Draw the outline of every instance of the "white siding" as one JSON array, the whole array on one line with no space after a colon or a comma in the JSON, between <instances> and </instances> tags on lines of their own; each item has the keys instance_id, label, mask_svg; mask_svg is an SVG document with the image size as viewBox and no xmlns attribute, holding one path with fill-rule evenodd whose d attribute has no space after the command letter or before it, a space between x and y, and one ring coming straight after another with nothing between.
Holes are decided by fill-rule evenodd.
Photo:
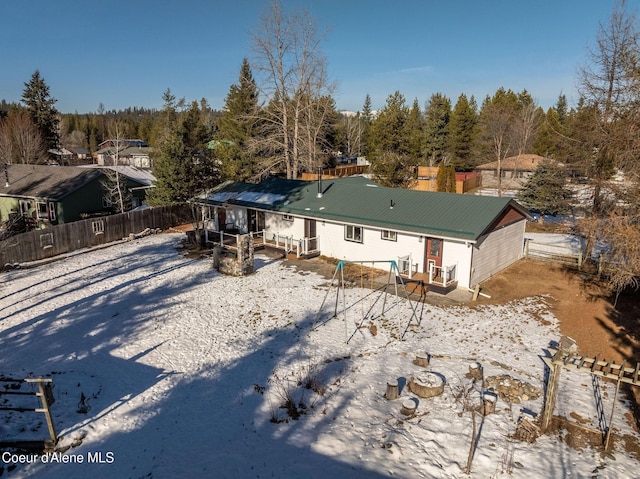
<instances>
[{"instance_id":1,"label":"white siding","mask_svg":"<svg viewBox=\"0 0 640 479\"><path fill-rule=\"evenodd\" d=\"M467 244L463 242L458 242L445 239L443 247L443 266L456 266L457 271L455 277L458 281L458 287L468 288L471 268L472 251L473 249L472 245L467 246Z\"/></svg>"},{"instance_id":2,"label":"white siding","mask_svg":"<svg viewBox=\"0 0 640 479\"><path fill-rule=\"evenodd\" d=\"M515 223L494 231L480 238L478 242L473 248L473 264L469 283L469 287L473 287L521 258L523 254L523 248L525 221L519 221Z\"/></svg>"},{"instance_id":3,"label":"white siding","mask_svg":"<svg viewBox=\"0 0 640 479\"><path fill-rule=\"evenodd\" d=\"M281 236L292 237L297 240L304 237L304 218L294 217L294 221L288 221L283 219L283 215L279 213L273 213L267 212L265 215L265 225L266 235L268 239L272 239L273 235L280 234Z\"/></svg>"},{"instance_id":4,"label":"white siding","mask_svg":"<svg viewBox=\"0 0 640 479\"><path fill-rule=\"evenodd\" d=\"M381 230L362 226L362 234L363 242L359 243L345 240L345 225L327 222L318 221L317 232L320 238L320 250L323 255L343 260L356 261L369 261L396 260L400 257L411 254L413 263L418 265L419 271L424 261L424 243L419 241L419 236L398 232L396 242L382 239Z\"/></svg>"}]
</instances>

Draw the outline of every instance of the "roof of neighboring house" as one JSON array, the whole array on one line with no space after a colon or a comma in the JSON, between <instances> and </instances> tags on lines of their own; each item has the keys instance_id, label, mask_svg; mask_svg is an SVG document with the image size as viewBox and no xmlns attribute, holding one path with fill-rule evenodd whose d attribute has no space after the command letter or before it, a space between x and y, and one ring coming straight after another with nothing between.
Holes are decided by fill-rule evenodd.
<instances>
[{"instance_id":1,"label":"roof of neighboring house","mask_svg":"<svg viewBox=\"0 0 640 479\"><path fill-rule=\"evenodd\" d=\"M87 149L80 147L71 147L67 149L69 150L76 155L89 155L90 153Z\"/></svg>"},{"instance_id":2,"label":"roof of neighboring house","mask_svg":"<svg viewBox=\"0 0 640 479\"><path fill-rule=\"evenodd\" d=\"M555 160L537 155L533 154L523 154L506 158L501 161L501 170L507 170L530 171L535 171L542 162L555 162ZM476 169L481 170L497 170L498 166L498 161L492 162L477 166Z\"/></svg>"},{"instance_id":3,"label":"roof of neighboring house","mask_svg":"<svg viewBox=\"0 0 640 479\"><path fill-rule=\"evenodd\" d=\"M7 187L4 169L0 169L0 196L21 197L37 198L57 201L101 176L102 172L98 170L77 167L13 164L6 167L9 180Z\"/></svg>"},{"instance_id":4,"label":"roof of neighboring house","mask_svg":"<svg viewBox=\"0 0 640 479\"><path fill-rule=\"evenodd\" d=\"M208 194L205 203L216 205L235 205L345 223L399 231L407 231L432 236L474 241L488 231L498 218L510 209L516 209L525 218L529 213L512 199L448 193L417 191L399 188L387 188L363 177L349 177L322 181L322 197L318 199L318 182L276 179L268 179L259 184L237 183L224 183Z\"/></svg>"},{"instance_id":5,"label":"roof of neighboring house","mask_svg":"<svg viewBox=\"0 0 640 479\"><path fill-rule=\"evenodd\" d=\"M128 156L149 156L151 149L150 147L123 146L122 146L118 151L118 155L123 157ZM101 149L96 152L98 154L102 154L115 155L115 150L111 147L107 147Z\"/></svg>"},{"instance_id":6,"label":"roof of neighboring house","mask_svg":"<svg viewBox=\"0 0 640 479\"><path fill-rule=\"evenodd\" d=\"M82 165L81 168L94 168L107 169L116 171L130 179L139 183L145 186L151 186L156 179L152 172L147 169L143 169L132 166L124 165L112 166L90 165Z\"/></svg>"},{"instance_id":7,"label":"roof of neighboring house","mask_svg":"<svg viewBox=\"0 0 640 479\"><path fill-rule=\"evenodd\" d=\"M140 139L109 139L104 141L98 145L98 149L104 148L108 146L118 145L125 146L148 147L148 143Z\"/></svg>"}]
</instances>

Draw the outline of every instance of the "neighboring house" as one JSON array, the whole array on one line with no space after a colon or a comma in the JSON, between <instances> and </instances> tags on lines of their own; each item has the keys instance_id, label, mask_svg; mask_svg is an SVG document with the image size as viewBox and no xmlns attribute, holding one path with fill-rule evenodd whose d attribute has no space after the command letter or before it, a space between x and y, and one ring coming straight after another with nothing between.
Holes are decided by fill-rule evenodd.
<instances>
[{"instance_id":1,"label":"neighboring house","mask_svg":"<svg viewBox=\"0 0 640 479\"><path fill-rule=\"evenodd\" d=\"M73 154L76 161L80 163L86 162L93 159L92 158L90 153L87 149L80 147L71 147L67 149Z\"/></svg>"},{"instance_id":2,"label":"neighboring house","mask_svg":"<svg viewBox=\"0 0 640 479\"><path fill-rule=\"evenodd\" d=\"M206 240L223 244L235 234L253 233L258 243L303 257L318 255L353 261L396 260L402 273L409 277L422 279L435 291L445 292L457 287L473 287L522 257L525 225L528 212L513 199L421 191L383 187L363 177L351 177L316 182L276 179L270 179L258 184L238 183L224 183L198 201L202 206Z\"/></svg>"},{"instance_id":3,"label":"neighboring house","mask_svg":"<svg viewBox=\"0 0 640 479\"><path fill-rule=\"evenodd\" d=\"M11 216L19 215L26 218L31 227L46 227L47 225L73 222L89 215L111 213L111 207L105 203L102 183L106 178L100 169L76 167L33 165L8 165L1 171L0 186L0 223L6 222ZM128 187L145 186L128 179Z\"/></svg>"},{"instance_id":4,"label":"neighboring house","mask_svg":"<svg viewBox=\"0 0 640 479\"><path fill-rule=\"evenodd\" d=\"M150 157L151 149L146 142L139 140L108 140L100 144L96 153L97 159L97 164L101 166L126 165L138 168L144 168L148 169L152 168L152 162Z\"/></svg>"},{"instance_id":5,"label":"neighboring house","mask_svg":"<svg viewBox=\"0 0 640 479\"><path fill-rule=\"evenodd\" d=\"M152 172L148 169L144 169L126 165L112 166L88 165L83 165L84 168L96 168L116 171L127 178L127 187L131 195L131 209L141 206L145 202L148 189L152 188L156 179Z\"/></svg>"},{"instance_id":6,"label":"neighboring house","mask_svg":"<svg viewBox=\"0 0 640 479\"><path fill-rule=\"evenodd\" d=\"M537 155L533 154L523 154L506 158L500 162L500 168L502 180L500 186L503 189L520 189L542 162L555 162L555 160ZM482 175L482 184L483 188L498 188L498 161L487 163L474 168Z\"/></svg>"},{"instance_id":7,"label":"neighboring house","mask_svg":"<svg viewBox=\"0 0 640 479\"><path fill-rule=\"evenodd\" d=\"M73 159L74 155L71 151L65 148L59 149L49 149L48 151L49 157L48 164L53 165L69 165Z\"/></svg>"}]
</instances>

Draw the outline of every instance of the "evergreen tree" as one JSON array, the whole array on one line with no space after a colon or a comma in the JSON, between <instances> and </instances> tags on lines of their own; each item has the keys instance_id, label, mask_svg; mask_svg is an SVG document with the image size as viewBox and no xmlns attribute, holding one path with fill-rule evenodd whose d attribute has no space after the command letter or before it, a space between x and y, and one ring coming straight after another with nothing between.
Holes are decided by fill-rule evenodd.
<instances>
[{"instance_id":1,"label":"evergreen tree","mask_svg":"<svg viewBox=\"0 0 640 479\"><path fill-rule=\"evenodd\" d=\"M426 109L425 130L426 137L425 150L425 157L432 166L443 160L446 155L446 151L448 142L450 117L452 113L450 100L445 96L439 93L432 95Z\"/></svg>"},{"instance_id":2,"label":"evergreen tree","mask_svg":"<svg viewBox=\"0 0 640 479\"><path fill-rule=\"evenodd\" d=\"M384 152L393 152L403 155L407 154L409 149L406 133L405 125L407 121L409 112L405 102L404 96L398 91L388 97L385 105L379 112L371 128L371 138L370 153L373 155L372 162Z\"/></svg>"},{"instance_id":3,"label":"evergreen tree","mask_svg":"<svg viewBox=\"0 0 640 479\"><path fill-rule=\"evenodd\" d=\"M211 150L207 149L208 131L203 121L203 116L197 102L193 101L187 110L179 114L176 105L183 105L183 100L176 104L174 96L167 90L164 95L165 107L162 113L164 126L161 136L162 140L156 150L156 156L154 160L154 174L156 178L155 188L150 190L147 199L150 205L160 205L186 203L199 194L216 185L219 181L219 169L212 157ZM194 213L194 226L199 221Z\"/></svg>"},{"instance_id":4,"label":"evergreen tree","mask_svg":"<svg viewBox=\"0 0 640 479\"><path fill-rule=\"evenodd\" d=\"M24 84L25 88L23 92L22 99L33 122L37 126L41 133L47 149L57 148L59 145L59 114L55 107L56 99L51 97L49 87L41 76L37 69L32 75L30 81Z\"/></svg>"},{"instance_id":5,"label":"evergreen tree","mask_svg":"<svg viewBox=\"0 0 640 479\"><path fill-rule=\"evenodd\" d=\"M258 104L258 92L248 60L244 58L242 64L239 76L238 83L231 86L225 100L225 106L219 121L219 127L216 133L214 146L215 150L215 156L222 162L222 173L224 178L239 181L244 181L256 173L255 163L250 150L250 141L255 132L255 128L259 109Z\"/></svg>"},{"instance_id":6,"label":"evergreen tree","mask_svg":"<svg viewBox=\"0 0 640 479\"><path fill-rule=\"evenodd\" d=\"M447 165L445 161L441 161L438 167L438 171L436 180L437 186L437 191L442 192L451 192L455 193L456 191L455 168L451 165Z\"/></svg>"},{"instance_id":7,"label":"evergreen tree","mask_svg":"<svg viewBox=\"0 0 640 479\"><path fill-rule=\"evenodd\" d=\"M424 119L417 99L415 99L411 108L408 113L405 128L405 132L407 144L407 153L414 163L415 164L420 163L420 158L422 157L422 153L424 141Z\"/></svg>"},{"instance_id":8,"label":"evergreen tree","mask_svg":"<svg viewBox=\"0 0 640 479\"><path fill-rule=\"evenodd\" d=\"M370 147L371 142L370 138L371 130L371 126L373 122L373 114L371 100L370 96L367 92L365 99L362 109L359 116L361 124L361 150L364 155L368 155Z\"/></svg>"},{"instance_id":9,"label":"evergreen tree","mask_svg":"<svg viewBox=\"0 0 640 479\"><path fill-rule=\"evenodd\" d=\"M477 125L478 121L475 100L470 103L465 94L461 94L456 103L450 117L448 132L448 148L450 155L450 159L455 168L459 170L467 170L475 166L473 161L472 150L477 134Z\"/></svg>"},{"instance_id":10,"label":"evergreen tree","mask_svg":"<svg viewBox=\"0 0 640 479\"><path fill-rule=\"evenodd\" d=\"M567 213L570 209L570 200L572 196L572 192L565 187L566 181L565 174L562 168L548 163L541 163L517 195L517 199L526 207L538 211L544 215L555 215Z\"/></svg>"}]
</instances>

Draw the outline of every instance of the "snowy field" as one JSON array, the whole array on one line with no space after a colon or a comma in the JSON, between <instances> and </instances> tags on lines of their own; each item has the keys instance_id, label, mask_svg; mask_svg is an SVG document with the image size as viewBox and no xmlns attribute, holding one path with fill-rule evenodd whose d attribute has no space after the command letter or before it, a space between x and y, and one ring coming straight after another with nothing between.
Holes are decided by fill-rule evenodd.
<instances>
[{"instance_id":1,"label":"snowy field","mask_svg":"<svg viewBox=\"0 0 640 479\"><path fill-rule=\"evenodd\" d=\"M507 375L543 391L545 369L541 358L559 337L557 322L540 296L500 306L446 309L387 298L384 312L382 294L356 288L345 291L346 316L330 319L336 299L332 289L320 318L329 322L312 329L328 289L327 280L260 255L256 259L257 273L241 278L221 276L206 259L188 259L176 250L182 235L162 234L71 257L44 266L0 273L0 375L18 378L40 375L53 378L55 402L51 408L68 464L56 456L16 465L22 457L2 454L0 476L50 478L176 478L383 478L568 478L637 478L637 461L617 445L612 454L603 457L596 449L568 447L560 434L539 437L533 445L510 439L523 412L541 413L543 396L528 397L519 403L497 400L495 414L476 418L479 434L469 476L465 474L473 429L471 413L464 406L479 405L481 389L466 377L471 363L480 362L486 377ZM578 418L588 428L598 429L598 398L609 420L615 387L602 381L595 395L591 376L564 369L555 414ZM0 411L0 439L46 439L47 431L42 414ZM413 364L414 354L425 350L431 357L428 369L446 380L443 394L429 399L416 398L407 388L409 378L426 370ZM635 435L623 416L630 411L620 397L613 422L616 433ZM397 379L401 389L400 399L385 400L386 381ZM417 413L409 417L400 414L401 405L409 398L417 399ZM356 327L370 308L376 328ZM88 412L78 412L81 395L87 398ZM290 410L278 407L292 398Z\"/></svg>"}]
</instances>

